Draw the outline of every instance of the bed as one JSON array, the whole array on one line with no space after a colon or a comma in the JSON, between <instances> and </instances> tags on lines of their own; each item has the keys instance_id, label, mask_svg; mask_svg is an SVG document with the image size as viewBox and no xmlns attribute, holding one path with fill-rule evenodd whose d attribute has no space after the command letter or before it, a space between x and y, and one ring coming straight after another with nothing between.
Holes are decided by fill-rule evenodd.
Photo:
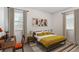
<instances>
[{"instance_id":1,"label":"bed","mask_svg":"<svg viewBox=\"0 0 79 59\"><path fill-rule=\"evenodd\" d=\"M42 45L42 46L46 48L47 52L48 50L49 52L51 47L56 48L56 46L60 45L59 44L63 42L65 45L65 42L66 40L64 36L55 35L54 33L48 32L33 32L33 36L36 40L37 43Z\"/></svg>"}]
</instances>

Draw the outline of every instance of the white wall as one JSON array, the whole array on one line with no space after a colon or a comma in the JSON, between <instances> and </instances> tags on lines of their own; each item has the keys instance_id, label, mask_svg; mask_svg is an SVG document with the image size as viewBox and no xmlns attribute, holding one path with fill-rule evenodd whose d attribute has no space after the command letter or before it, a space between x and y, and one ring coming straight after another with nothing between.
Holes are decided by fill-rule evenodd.
<instances>
[{"instance_id":1,"label":"white wall","mask_svg":"<svg viewBox=\"0 0 79 59\"><path fill-rule=\"evenodd\" d=\"M44 30L53 28L52 25L52 21L51 23L52 19L52 15L50 13L42 12L42 11L30 8L16 8L18 9L29 10L29 12L27 14L27 33L29 33L31 31L40 30ZM44 27L36 27L32 26L32 18L38 18L43 19L41 18L46 19L47 19L48 23L48 26Z\"/></svg>"},{"instance_id":2,"label":"white wall","mask_svg":"<svg viewBox=\"0 0 79 59\"><path fill-rule=\"evenodd\" d=\"M63 35L63 15L59 12L52 15L52 22L51 20L52 24L53 32L58 35Z\"/></svg>"},{"instance_id":3,"label":"white wall","mask_svg":"<svg viewBox=\"0 0 79 59\"><path fill-rule=\"evenodd\" d=\"M0 25L3 29L3 31L5 27L4 24L5 26L4 21L4 8L2 7L0 7ZM0 32L0 36L4 35L4 32Z\"/></svg>"},{"instance_id":4,"label":"white wall","mask_svg":"<svg viewBox=\"0 0 79 59\"><path fill-rule=\"evenodd\" d=\"M4 18L5 22L4 20L4 25L5 29L4 27L5 31L7 31L9 30L8 26L9 28L8 23L8 10L5 6L4 8Z\"/></svg>"}]
</instances>

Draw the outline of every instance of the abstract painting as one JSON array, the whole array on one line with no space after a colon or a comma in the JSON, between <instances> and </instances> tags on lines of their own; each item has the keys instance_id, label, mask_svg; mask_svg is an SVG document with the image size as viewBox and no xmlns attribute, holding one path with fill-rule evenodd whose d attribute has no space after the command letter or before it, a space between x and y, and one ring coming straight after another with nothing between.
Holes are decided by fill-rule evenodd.
<instances>
[{"instance_id":1,"label":"abstract painting","mask_svg":"<svg viewBox=\"0 0 79 59\"><path fill-rule=\"evenodd\" d=\"M47 19L43 19L33 18L32 25L35 26L41 26L39 27L43 26L47 26L48 24L47 23Z\"/></svg>"}]
</instances>

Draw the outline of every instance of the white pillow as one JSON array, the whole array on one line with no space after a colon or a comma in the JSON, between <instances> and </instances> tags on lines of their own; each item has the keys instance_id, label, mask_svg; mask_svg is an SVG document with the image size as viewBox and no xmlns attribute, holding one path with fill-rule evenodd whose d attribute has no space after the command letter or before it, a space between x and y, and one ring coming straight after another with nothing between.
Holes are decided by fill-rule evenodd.
<instances>
[{"instance_id":1,"label":"white pillow","mask_svg":"<svg viewBox=\"0 0 79 59\"><path fill-rule=\"evenodd\" d=\"M42 31L40 32L36 32L35 31L36 35L40 33L42 33Z\"/></svg>"}]
</instances>

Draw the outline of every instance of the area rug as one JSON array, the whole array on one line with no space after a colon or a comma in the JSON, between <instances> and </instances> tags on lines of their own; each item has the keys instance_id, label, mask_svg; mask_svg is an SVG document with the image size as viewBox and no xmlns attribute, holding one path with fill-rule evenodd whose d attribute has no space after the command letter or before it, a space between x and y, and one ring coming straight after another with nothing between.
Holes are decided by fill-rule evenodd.
<instances>
[{"instance_id":1,"label":"area rug","mask_svg":"<svg viewBox=\"0 0 79 59\"><path fill-rule=\"evenodd\" d=\"M74 47L72 43L67 43L64 45L62 45L56 48L51 50L50 52L60 52L69 51L71 48L68 47ZM43 48L41 47L43 46L39 45L36 44L35 46L31 46L32 50L35 52L45 52L47 51Z\"/></svg>"}]
</instances>

